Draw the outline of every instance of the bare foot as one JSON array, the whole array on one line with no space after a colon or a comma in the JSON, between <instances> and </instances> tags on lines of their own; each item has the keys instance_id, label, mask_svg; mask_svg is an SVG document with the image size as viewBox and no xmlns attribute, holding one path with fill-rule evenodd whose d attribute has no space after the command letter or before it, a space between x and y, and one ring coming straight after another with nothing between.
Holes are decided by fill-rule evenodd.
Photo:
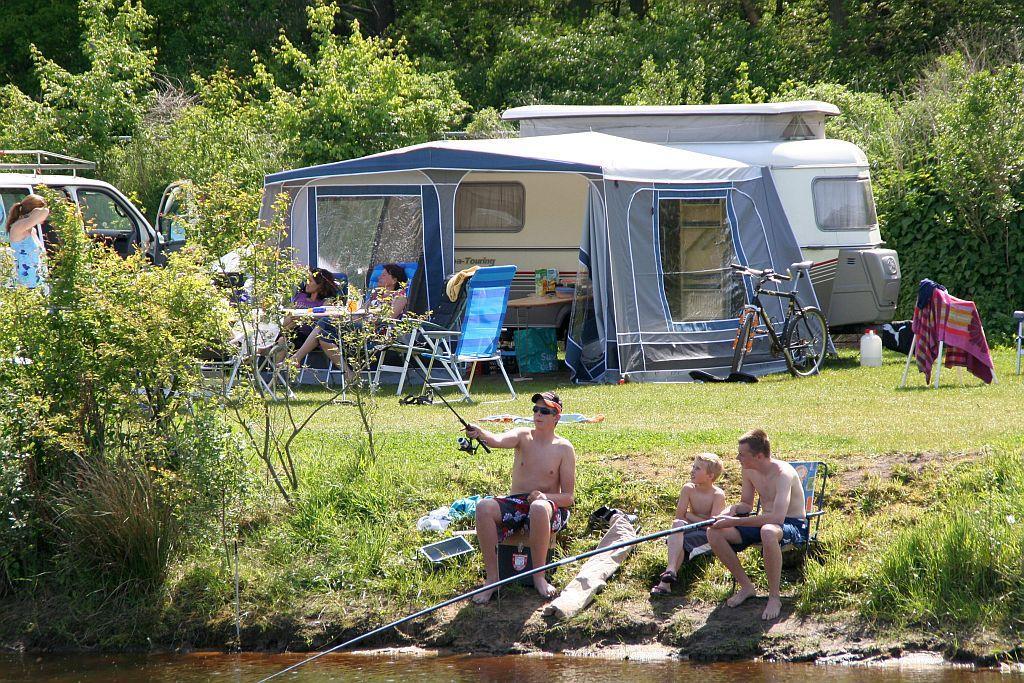
<instances>
[{"instance_id":1,"label":"bare foot","mask_svg":"<svg viewBox=\"0 0 1024 683\"><path fill-rule=\"evenodd\" d=\"M769 597L766 607L762 614L762 620L773 620L779 616L781 609L781 600L777 597Z\"/></svg>"},{"instance_id":2,"label":"bare foot","mask_svg":"<svg viewBox=\"0 0 1024 683\"><path fill-rule=\"evenodd\" d=\"M533 582L536 589L541 596L547 599L555 596L558 592L557 588L548 582L543 574L537 574L533 576Z\"/></svg>"},{"instance_id":3,"label":"bare foot","mask_svg":"<svg viewBox=\"0 0 1024 683\"><path fill-rule=\"evenodd\" d=\"M756 595L756 589L752 586L740 588L737 592L726 601L727 606L731 608L737 607L743 603L747 599Z\"/></svg>"},{"instance_id":4,"label":"bare foot","mask_svg":"<svg viewBox=\"0 0 1024 683\"><path fill-rule=\"evenodd\" d=\"M482 592L476 595L471 598L474 603L482 605L487 603L498 589L497 588ZM490 583L495 583L493 582L487 582Z\"/></svg>"}]
</instances>

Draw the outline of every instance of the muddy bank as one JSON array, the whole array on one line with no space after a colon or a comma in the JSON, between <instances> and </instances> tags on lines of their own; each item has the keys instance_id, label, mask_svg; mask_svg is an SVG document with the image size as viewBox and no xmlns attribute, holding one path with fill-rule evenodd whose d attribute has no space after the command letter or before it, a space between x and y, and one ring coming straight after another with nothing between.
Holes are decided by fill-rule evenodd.
<instances>
[{"instance_id":1,"label":"muddy bank","mask_svg":"<svg viewBox=\"0 0 1024 683\"><path fill-rule=\"evenodd\" d=\"M766 661L799 663L858 664L901 663L911 654L910 664L953 664L993 667L1012 664L1024 657L1024 648L983 634L955 643L911 632L883 633L871 630L847 614L826 618L797 616L791 600L785 600L781 618L767 623L760 618L765 599L752 599L734 610L723 605L693 604L678 596L650 602L644 597L608 606L599 602L573 619L563 622L541 615L545 603L531 591L515 589L486 606L460 604L362 643L363 650L398 649L407 654L539 655L554 654L636 660L682 659L698 662ZM350 619L331 619L281 619L272 624L242 629L242 650L254 652L310 652L326 649L380 625L367 618ZM234 644L234 623L178 626L175 632L154 633L147 647L114 648L132 651L156 651L231 650ZM111 644L70 643L64 634L50 632L42 621L16 639L8 639L2 649L25 652L86 652L111 649Z\"/></svg>"}]
</instances>

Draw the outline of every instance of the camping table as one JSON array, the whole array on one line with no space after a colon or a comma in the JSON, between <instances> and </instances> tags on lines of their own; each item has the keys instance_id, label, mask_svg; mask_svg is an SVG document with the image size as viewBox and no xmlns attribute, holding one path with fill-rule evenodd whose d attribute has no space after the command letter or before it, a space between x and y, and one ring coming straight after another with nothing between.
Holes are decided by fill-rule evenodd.
<instances>
[{"instance_id":1,"label":"camping table","mask_svg":"<svg viewBox=\"0 0 1024 683\"><path fill-rule=\"evenodd\" d=\"M531 309L559 305L572 302L574 294L555 293L550 295L532 295L515 299L510 299L507 305L509 309L516 310L517 316L520 310L528 316ZM524 327L530 327L527 323Z\"/></svg>"},{"instance_id":2,"label":"camping table","mask_svg":"<svg viewBox=\"0 0 1024 683\"><path fill-rule=\"evenodd\" d=\"M295 318L311 317L318 318L327 317L350 318L356 318L365 315L365 310L361 309L351 312L344 306L324 306L322 311L315 311L311 308L302 308L298 309L288 308L282 309L282 312Z\"/></svg>"},{"instance_id":3,"label":"camping table","mask_svg":"<svg viewBox=\"0 0 1024 683\"><path fill-rule=\"evenodd\" d=\"M575 295L555 292L557 293L546 295L533 295L509 300L507 306L510 312L516 311L516 327L529 328L530 312L535 309L571 303ZM521 367L519 368L517 381L522 381L530 379L522 375ZM525 324L523 322L525 316Z\"/></svg>"}]
</instances>

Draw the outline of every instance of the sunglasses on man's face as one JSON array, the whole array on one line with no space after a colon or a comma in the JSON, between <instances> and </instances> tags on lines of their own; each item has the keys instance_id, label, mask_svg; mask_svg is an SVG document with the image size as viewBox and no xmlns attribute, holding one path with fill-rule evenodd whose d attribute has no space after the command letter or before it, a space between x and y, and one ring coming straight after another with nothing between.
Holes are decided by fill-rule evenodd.
<instances>
[{"instance_id":1,"label":"sunglasses on man's face","mask_svg":"<svg viewBox=\"0 0 1024 683\"><path fill-rule=\"evenodd\" d=\"M534 405L533 410L534 414L538 413L542 415L552 415L557 414L557 410L547 407Z\"/></svg>"}]
</instances>

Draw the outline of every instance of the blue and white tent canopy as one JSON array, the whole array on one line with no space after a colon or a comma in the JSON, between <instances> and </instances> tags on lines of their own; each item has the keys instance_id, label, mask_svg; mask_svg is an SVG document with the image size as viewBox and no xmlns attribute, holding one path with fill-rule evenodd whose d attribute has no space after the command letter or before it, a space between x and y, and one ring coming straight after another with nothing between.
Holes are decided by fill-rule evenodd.
<instances>
[{"instance_id":1,"label":"blue and white tent canopy","mask_svg":"<svg viewBox=\"0 0 1024 683\"><path fill-rule=\"evenodd\" d=\"M572 174L586 179L586 191L564 199L579 202L585 209L580 232L580 271L566 356L575 378L582 381L614 381L623 376L640 381L680 381L693 369L717 370L729 366L737 309L750 297L750 285L731 273L728 264L733 260L758 268L770 267L783 271L802 256L784 214L768 169L729 159L593 132L511 139L436 141L355 159L272 174L266 177L265 218L276 195L285 191L293 198L290 220L292 244L301 263L322 264L317 250L327 241L355 260L345 268L349 276L382 261L416 261L420 258L425 308L442 306L444 282L455 270L454 196L467 173L484 172ZM343 212L353 210L339 198L378 197L388 218L359 233L343 226L366 224ZM765 341L759 340L744 369L763 373L784 368L782 360L770 358ZM803 285L804 301L815 301L810 285Z\"/></svg>"}]
</instances>

